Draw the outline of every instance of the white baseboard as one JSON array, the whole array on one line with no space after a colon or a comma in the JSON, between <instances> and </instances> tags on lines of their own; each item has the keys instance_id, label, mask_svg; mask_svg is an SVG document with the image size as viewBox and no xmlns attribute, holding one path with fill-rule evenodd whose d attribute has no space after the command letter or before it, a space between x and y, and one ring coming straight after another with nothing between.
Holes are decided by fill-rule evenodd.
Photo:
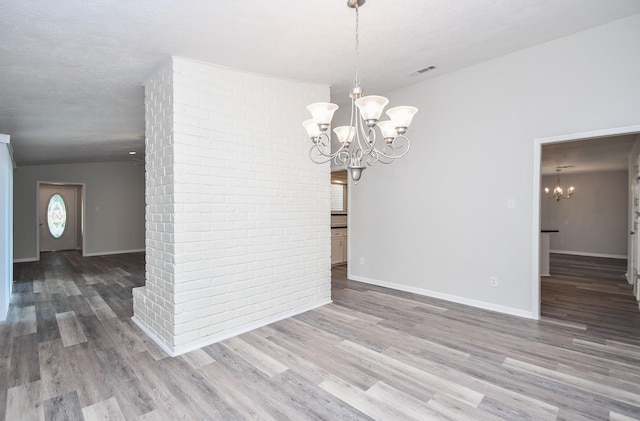
<instances>
[{"instance_id":1,"label":"white baseboard","mask_svg":"<svg viewBox=\"0 0 640 421\"><path fill-rule=\"evenodd\" d=\"M155 332L147 327L148 326L141 321L135 314L131 319L139 328L163 350L170 356L174 357L173 352L169 346L165 344Z\"/></svg>"},{"instance_id":2,"label":"white baseboard","mask_svg":"<svg viewBox=\"0 0 640 421\"><path fill-rule=\"evenodd\" d=\"M314 309L328 304L332 303L331 298L323 302L300 308L273 316L265 319L229 330L223 332L217 335L210 336L184 346L178 346L171 349L158 337L156 333L152 331L138 318L134 315L131 320L139 327L171 357L175 357L227 339L237 336L250 331L276 322Z\"/></svg>"},{"instance_id":3,"label":"white baseboard","mask_svg":"<svg viewBox=\"0 0 640 421\"><path fill-rule=\"evenodd\" d=\"M413 293L419 295L440 299L460 304L511 315L531 319L535 319L532 312L510 307L495 304L458 296L400 284L377 280L365 277L350 275L348 278L352 280L383 287Z\"/></svg>"},{"instance_id":4,"label":"white baseboard","mask_svg":"<svg viewBox=\"0 0 640 421\"><path fill-rule=\"evenodd\" d=\"M605 258L622 259L627 259L628 257L627 255L611 254L598 253L582 252L577 251L555 250L549 250L550 253L557 254L574 255L578 256L595 257Z\"/></svg>"},{"instance_id":5,"label":"white baseboard","mask_svg":"<svg viewBox=\"0 0 640 421\"><path fill-rule=\"evenodd\" d=\"M107 255L124 254L146 252L144 248L140 249L136 249L122 250L102 252L90 253L83 253L82 256L85 257L106 256ZM39 257L28 257L24 258L14 259L12 263L18 263L40 261Z\"/></svg>"},{"instance_id":6,"label":"white baseboard","mask_svg":"<svg viewBox=\"0 0 640 421\"><path fill-rule=\"evenodd\" d=\"M36 257L29 257L27 258L23 258L15 259L14 258L13 263L18 263L31 262L38 261L40 260Z\"/></svg>"},{"instance_id":7,"label":"white baseboard","mask_svg":"<svg viewBox=\"0 0 640 421\"><path fill-rule=\"evenodd\" d=\"M83 253L83 257L105 256L106 255L124 254L135 253L143 252L146 250L143 248L141 249L120 250L114 251L101 252L91 253Z\"/></svg>"}]
</instances>

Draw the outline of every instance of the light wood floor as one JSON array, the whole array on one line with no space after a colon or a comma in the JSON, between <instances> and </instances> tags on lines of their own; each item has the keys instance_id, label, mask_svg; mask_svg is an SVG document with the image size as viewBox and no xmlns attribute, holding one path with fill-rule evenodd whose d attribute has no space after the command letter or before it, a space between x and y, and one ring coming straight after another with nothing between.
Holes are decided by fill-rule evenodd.
<instances>
[{"instance_id":1,"label":"light wood floor","mask_svg":"<svg viewBox=\"0 0 640 421\"><path fill-rule=\"evenodd\" d=\"M0 324L0 419L13 420L218 420L251 419L266 420L349 419L554 420L640 420L640 313L624 278L624 261L562 256L552 256L553 277L543 279L543 320L537 322L345 280L345 267L334 268L332 304L176 358L169 358L131 322L132 308L131 288L144 283L144 257L140 254L84 258L73 252L43 254L41 262L17 264L9 323Z\"/></svg>"}]
</instances>

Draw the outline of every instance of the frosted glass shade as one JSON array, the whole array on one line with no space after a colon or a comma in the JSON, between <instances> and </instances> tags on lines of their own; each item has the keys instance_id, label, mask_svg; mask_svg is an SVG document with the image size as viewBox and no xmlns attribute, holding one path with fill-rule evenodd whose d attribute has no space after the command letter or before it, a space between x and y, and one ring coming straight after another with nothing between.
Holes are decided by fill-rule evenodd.
<instances>
[{"instance_id":1,"label":"frosted glass shade","mask_svg":"<svg viewBox=\"0 0 640 421\"><path fill-rule=\"evenodd\" d=\"M395 124L390 120L386 120L384 121L378 122L377 126L380 130L384 139L392 139L396 137L397 133L395 128Z\"/></svg>"},{"instance_id":2,"label":"frosted glass shade","mask_svg":"<svg viewBox=\"0 0 640 421\"><path fill-rule=\"evenodd\" d=\"M379 120L382 113L383 109L389 102L387 98L380 96L376 96L372 95L362 97L356 100L355 103L359 110L363 120Z\"/></svg>"},{"instance_id":3,"label":"frosted glass shade","mask_svg":"<svg viewBox=\"0 0 640 421\"><path fill-rule=\"evenodd\" d=\"M386 114L388 115L393 122L396 128L400 127L405 128L409 127L412 121L413 117L418 111L417 107L409 106L399 106L387 110Z\"/></svg>"},{"instance_id":4,"label":"frosted glass shade","mask_svg":"<svg viewBox=\"0 0 640 421\"><path fill-rule=\"evenodd\" d=\"M336 135L341 143L345 143L350 144L355 136L356 131L355 127L351 126L342 126L334 128L333 130Z\"/></svg>"},{"instance_id":5,"label":"frosted glass shade","mask_svg":"<svg viewBox=\"0 0 640 421\"><path fill-rule=\"evenodd\" d=\"M308 105L307 109L311 112L313 120L319 125L329 125L333 117L334 112L338 109L338 105L331 103L321 102Z\"/></svg>"},{"instance_id":6,"label":"frosted glass shade","mask_svg":"<svg viewBox=\"0 0 640 421\"><path fill-rule=\"evenodd\" d=\"M306 129L307 133L310 138L315 138L320 136L321 132L317 124L314 119L308 119L310 120L305 120L302 124L305 129Z\"/></svg>"}]
</instances>

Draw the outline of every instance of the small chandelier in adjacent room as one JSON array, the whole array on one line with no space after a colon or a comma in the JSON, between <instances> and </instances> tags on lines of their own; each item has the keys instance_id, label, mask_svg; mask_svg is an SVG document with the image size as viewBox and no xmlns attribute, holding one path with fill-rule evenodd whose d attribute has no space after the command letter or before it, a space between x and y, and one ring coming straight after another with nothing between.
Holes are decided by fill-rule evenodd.
<instances>
[{"instance_id":1,"label":"small chandelier in adjacent room","mask_svg":"<svg viewBox=\"0 0 640 421\"><path fill-rule=\"evenodd\" d=\"M556 169L557 174L556 185L552 192L550 190L547 186L544 190L546 196L550 199L554 199L559 202L562 198L567 199L573 195L574 191L574 187L572 186L568 188L566 195L565 196L564 191L560 185L559 175L561 168Z\"/></svg>"},{"instance_id":2,"label":"small chandelier in adjacent room","mask_svg":"<svg viewBox=\"0 0 640 421\"><path fill-rule=\"evenodd\" d=\"M354 85L351 91L351 116L349 126L336 127L334 131L340 143L340 147L332 153L330 133L326 133L338 105L330 103L313 103L306 108L312 113L312 118L302 123L313 143L309 156L313 162L320 164L333 160L337 167L347 167L356 185L366 167L365 163L370 166L377 162L388 164L394 160L403 156L409 151L410 142L405 133L418 109L411 106L400 106L386 110L389 120L379 121L382 111L389 101L383 96L363 96L363 90L360 86L358 60L359 40L358 23L359 15L358 10L366 0L347 0L347 5L355 10L355 39L356 43L355 58L355 72ZM377 141L376 126L380 131L381 141Z\"/></svg>"}]
</instances>

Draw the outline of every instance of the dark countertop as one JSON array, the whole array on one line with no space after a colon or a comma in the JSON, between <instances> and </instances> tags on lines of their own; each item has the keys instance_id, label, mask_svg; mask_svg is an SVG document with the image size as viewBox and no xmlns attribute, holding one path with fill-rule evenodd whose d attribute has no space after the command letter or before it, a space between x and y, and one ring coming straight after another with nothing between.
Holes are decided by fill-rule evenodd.
<instances>
[{"instance_id":1,"label":"dark countertop","mask_svg":"<svg viewBox=\"0 0 640 421\"><path fill-rule=\"evenodd\" d=\"M334 229L347 228L346 224L345 226L331 226L331 229Z\"/></svg>"},{"instance_id":2,"label":"dark countertop","mask_svg":"<svg viewBox=\"0 0 640 421\"><path fill-rule=\"evenodd\" d=\"M558 230L541 230L541 233L557 233L560 231Z\"/></svg>"}]
</instances>

